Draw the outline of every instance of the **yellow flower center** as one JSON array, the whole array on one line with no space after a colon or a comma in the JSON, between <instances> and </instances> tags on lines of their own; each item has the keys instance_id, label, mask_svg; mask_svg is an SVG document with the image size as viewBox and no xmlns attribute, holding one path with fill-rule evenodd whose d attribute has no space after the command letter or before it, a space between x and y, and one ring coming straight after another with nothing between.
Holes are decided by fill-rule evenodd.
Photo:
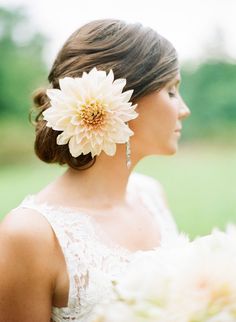
<instances>
[{"instance_id":1,"label":"yellow flower center","mask_svg":"<svg viewBox=\"0 0 236 322\"><path fill-rule=\"evenodd\" d=\"M80 107L79 116L83 125L85 125L90 128L97 128L104 124L106 117L106 108L108 105L101 101L96 99L88 99L85 104L84 104Z\"/></svg>"}]
</instances>

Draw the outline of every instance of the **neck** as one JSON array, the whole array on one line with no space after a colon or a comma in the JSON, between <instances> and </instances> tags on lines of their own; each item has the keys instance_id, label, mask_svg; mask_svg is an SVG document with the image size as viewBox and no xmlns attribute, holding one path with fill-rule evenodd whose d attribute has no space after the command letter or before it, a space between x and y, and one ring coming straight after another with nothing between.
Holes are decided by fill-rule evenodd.
<instances>
[{"instance_id":1,"label":"neck","mask_svg":"<svg viewBox=\"0 0 236 322\"><path fill-rule=\"evenodd\" d=\"M91 205L91 208L110 208L112 207L126 204L128 179L133 169L139 160L131 153L131 166L128 170L126 162L125 144L117 145L117 151L115 155L111 157L103 153L98 156L94 165L90 169L79 171L70 168L60 177L59 177L55 183L57 187L61 190L62 195L66 195L66 198L71 205L74 206L80 205L81 207Z\"/></svg>"}]
</instances>

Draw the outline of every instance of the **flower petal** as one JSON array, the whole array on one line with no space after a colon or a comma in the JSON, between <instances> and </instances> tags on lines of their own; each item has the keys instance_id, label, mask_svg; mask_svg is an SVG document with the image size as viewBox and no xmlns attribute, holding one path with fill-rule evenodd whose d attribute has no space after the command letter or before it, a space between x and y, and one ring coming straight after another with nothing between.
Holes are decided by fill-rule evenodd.
<instances>
[{"instance_id":1,"label":"flower petal","mask_svg":"<svg viewBox=\"0 0 236 322\"><path fill-rule=\"evenodd\" d=\"M62 133L57 136L57 140L56 140L58 145L62 145L67 144L70 138L71 137L66 136L64 132Z\"/></svg>"},{"instance_id":2,"label":"flower petal","mask_svg":"<svg viewBox=\"0 0 236 322\"><path fill-rule=\"evenodd\" d=\"M111 156L115 155L116 149L116 144L114 143L105 142L103 145L103 148L104 152L110 156Z\"/></svg>"}]
</instances>

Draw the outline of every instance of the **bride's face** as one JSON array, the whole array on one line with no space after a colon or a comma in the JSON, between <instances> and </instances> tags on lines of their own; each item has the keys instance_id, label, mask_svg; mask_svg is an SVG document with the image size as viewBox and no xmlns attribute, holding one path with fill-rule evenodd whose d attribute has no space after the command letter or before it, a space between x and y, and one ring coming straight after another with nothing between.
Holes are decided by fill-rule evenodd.
<instances>
[{"instance_id":1,"label":"bride's face","mask_svg":"<svg viewBox=\"0 0 236 322\"><path fill-rule=\"evenodd\" d=\"M129 122L129 126L134 131L134 135L131 138L131 148L136 151L139 155L144 156L154 154L170 155L176 153L178 146L178 142L181 135L182 121L190 115L190 111L183 100L178 90L180 80L180 76L179 74L163 88L160 90L147 95L141 98L137 102L138 105L136 111L140 114L137 118Z\"/></svg>"}]
</instances>

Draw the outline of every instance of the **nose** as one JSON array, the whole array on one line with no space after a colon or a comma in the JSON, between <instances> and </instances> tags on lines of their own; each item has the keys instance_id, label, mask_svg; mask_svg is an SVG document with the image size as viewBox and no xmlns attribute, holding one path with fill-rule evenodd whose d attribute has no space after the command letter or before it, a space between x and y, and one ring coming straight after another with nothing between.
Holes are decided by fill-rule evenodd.
<instances>
[{"instance_id":1,"label":"nose","mask_svg":"<svg viewBox=\"0 0 236 322\"><path fill-rule=\"evenodd\" d=\"M188 117L189 115L190 117L191 112L189 108L185 102L180 95L180 101L179 116L180 119L184 119Z\"/></svg>"}]
</instances>

